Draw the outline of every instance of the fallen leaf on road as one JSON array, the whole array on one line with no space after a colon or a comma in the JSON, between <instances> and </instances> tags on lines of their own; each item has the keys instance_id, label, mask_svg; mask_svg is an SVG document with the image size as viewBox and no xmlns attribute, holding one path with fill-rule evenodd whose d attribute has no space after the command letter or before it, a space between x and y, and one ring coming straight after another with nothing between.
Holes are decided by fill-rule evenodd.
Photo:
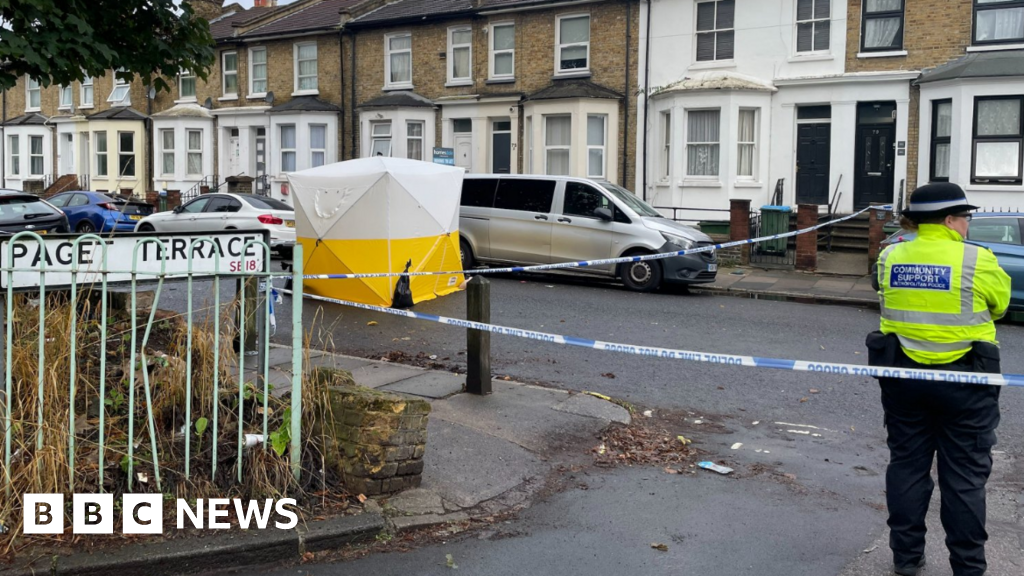
<instances>
[{"instance_id":1,"label":"fallen leaf on road","mask_svg":"<svg viewBox=\"0 0 1024 576\"><path fill-rule=\"evenodd\" d=\"M662 552L666 552L668 551L668 547L666 544L662 543L652 543L651 548Z\"/></svg>"},{"instance_id":2,"label":"fallen leaf on road","mask_svg":"<svg viewBox=\"0 0 1024 576\"><path fill-rule=\"evenodd\" d=\"M365 495L361 494L360 493L357 497L357 499L360 503L364 503L368 499Z\"/></svg>"},{"instance_id":3,"label":"fallen leaf on road","mask_svg":"<svg viewBox=\"0 0 1024 576\"><path fill-rule=\"evenodd\" d=\"M583 394L592 396L604 400L609 401L613 400L609 396L602 394L594 392L588 391L583 391ZM614 374L612 377L614 378Z\"/></svg>"},{"instance_id":4,"label":"fallen leaf on road","mask_svg":"<svg viewBox=\"0 0 1024 576\"><path fill-rule=\"evenodd\" d=\"M688 439L681 435L680 435L676 438L685 446L692 443L693 442L689 439Z\"/></svg>"},{"instance_id":5,"label":"fallen leaf on road","mask_svg":"<svg viewBox=\"0 0 1024 576\"><path fill-rule=\"evenodd\" d=\"M369 321L368 323L367 321L367 326L374 326L378 325L378 322L374 321Z\"/></svg>"},{"instance_id":6,"label":"fallen leaf on road","mask_svg":"<svg viewBox=\"0 0 1024 576\"><path fill-rule=\"evenodd\" d=\"M602 376L606 378L613 379L617 378L616 377L614 373L607 372L609 373L603 373Z\"/></svg>"},{"instance_id":7,"label":"fallen leaf on road","mask_svg":"<svg viewBox=\"0 0 1024 576\"><path fill-rule=\"evenodd\" d=\"M301 558L301 562L304 563L312 562L315 558L315 556L313 552L304 552Z\"/></svg>"},{"instance_id":8,"label":"fallen leaf on road","mask_svg":"<svg viewBox=\"0 0 1024 576\"><path fill-rule=\"evenodd\" d=\"M458 569L458 567L455 563L452 554L446 554L446 566L451 569Z\"/></svg>"},{"instance_id":9,"label":"fallen leaf on road","mask_svg":"<svg viewBox=\"0 0 1024 576\"><path fill-rule=\"evenodd\" d=\"M809 390L809 393L814 394L818 394L819 392L819 390L817 389L813 389L813 388Z\"/></svg>"},{"instance_id":10,"label":"fallen leaf on road","mask_svg":"<svg viewBox=\"0 0 1024 576\"><path fill-rule=\"evenodd\" d=\"M824 345L820 345L821 350L825 350L825 349Z\"/></svg>"},{"instance_id":11,"label":"fallen leaf on road","mask_svg":"<svg viewBox=\"0 0 1024 576\"><path fill-rule=\"evenodd\" d=\"M799 400L800 403L804 403L809 401L809 399L808 397L804 397Z\"/></svg>"},{"instance_id":12,"label":"fallen leaf on road","mask_svg":"<svg viewBox=\"0 0 1024 576\"><path fill-rule=\"evenodd\" d=\"M731 447L732 450L737 450L743 446L743 443L737 442L738 443L734 443Z\"/></svg>"},{"instance_id":13,"label":"fallen leaf on road","mask_svg":"<svg viewBox=\"0 0 1024 576\"><path fill-rule=\"evenodd\" d=\"M868 554L866 553L870 553L879 547L876 545L874 545L869 548L864 550L863 549L863 553Z\"/></svg>"},{"instance_id":14,"label":"fallen leaf on road","mask_svg":"<svg viewBox=\"0 0 1024 576\"><path fill-rule=\"evenodd\" d=\"M412 339L409 337L402 337L401 340L406 341L408 341Z\"/></svg>"},{"instance_id":15,"label":"fallen leaf on road","mask_svg":"<svg viewBox=\"0 0 1024 576\"><path fill-rule=\"evenodd\" d=\"M676 474L680 473L678 471L674 469L669 467L665 467L663 471L669 474Z\"/></svg>"},{"instance_id":16,"label":"fallen leaf on road","mask_svg":"<svg viewBox=\"0 0 1024 576\"><path fill-rule=\"evenodd\" d=\"M504 375L503 380L508 381L512 380L510 376L505 376Z\"/></svg>"},{"instance_id":17,"label":"fallen leaf on road","mask_svg":"<svg viewBox=\"0 0 1024 576\"><path fill-rule=\"evenodd\" d=\"M790 480L796 480L796 475L791 473L785 473L782 475L786 478Z\"/></svg>"},{"instance_id":18,"label":"fallen leaf on road","mask_svg":"<svg viewBox=\"0 0 1024 576\"><path fill-rule=\"evenodd\" d=\"M653 416L653 414L652 410L645 410L642 415L649 418Z\"/></svg>"},{"instance_id":19,"label":"fallen leaf on road","mask_svg":"<svg viewBox=\"0 0 1024 576\"><path fill-rule=\"evenodd\" d=\"M717 386L717 389L720 390L724 390L726 389L722 386Z\"/></svg>"}]
</instances>

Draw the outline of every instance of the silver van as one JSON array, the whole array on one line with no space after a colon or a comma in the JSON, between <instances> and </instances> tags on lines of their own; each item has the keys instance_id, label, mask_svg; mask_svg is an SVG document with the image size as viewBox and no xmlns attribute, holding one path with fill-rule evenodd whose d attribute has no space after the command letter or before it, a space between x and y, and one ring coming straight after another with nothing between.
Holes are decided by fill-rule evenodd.
<instances>
[{"instance_id":1,"label":"silver van","mask_svg":"<svg viewBox=\"0 0 1024 576\"><path fill-rule=\"evenodd\" d=\"M668 252L713 244L709 237L696 229L667 219L632 193L610 182L559 176L466 174L463 184L460 217L460 243L464 270L478 264L513 265L546 264ZM709 252L656 260L569 269L574 272L618 278L631 290L652 291L663 282L686 284L711 283L717 275L717 254Z\"/></svg>"}]
</instances>

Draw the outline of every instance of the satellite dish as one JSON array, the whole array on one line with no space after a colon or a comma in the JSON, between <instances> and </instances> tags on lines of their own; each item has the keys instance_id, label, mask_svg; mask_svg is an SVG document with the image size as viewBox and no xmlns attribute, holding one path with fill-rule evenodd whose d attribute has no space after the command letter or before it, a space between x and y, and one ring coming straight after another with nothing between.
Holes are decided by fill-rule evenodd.
<instances>
[{"instance_id":1,"label":"satellite dish","mask_svg":"<svg viewBox=\"0 0 1024 576\"><path fill-rule=\"evenodd\" d=\"M206 109L212 109L213 105L212 98L208 97L205 101L203 105Z\"/></svg>"},{"instance_id":2,"label":"satellite dish","mask_svg":"<svg viewBox=\"0 0 1024 576\"><path fill-rule=\"evenodd\" d=\"M274 94L272 91L268 91L265 96L265 100L267 104L273 104L274 100Z\"/></svg>"},{"instance_id":3,"label":"satellite dish","mask_svg":"<svg viewBox=\"0 0 1024 576\"><path fill-rule=\"evenodd\" d=\"M148 98L151 100L155 99L156 95L156 91L155 88L151 87L148 92Z\"/></svg>"}]
</instances>

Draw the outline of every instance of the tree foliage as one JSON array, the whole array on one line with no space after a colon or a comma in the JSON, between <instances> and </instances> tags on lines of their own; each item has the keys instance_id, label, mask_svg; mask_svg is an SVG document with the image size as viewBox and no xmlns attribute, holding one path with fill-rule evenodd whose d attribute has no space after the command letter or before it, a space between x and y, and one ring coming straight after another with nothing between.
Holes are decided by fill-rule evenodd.
<instances>
[{"instance_id":1,"label":"tree foliage","mask_svg":"<svg viewBox=\"0 0 1024 576\"><path fill-rule=\"evenodd\" d=\"M146 84L161 90L170 89L164 77L175 78L181 70L188 70L205 80L209 67L214 63L213 40L206 20L196 16L188 0L29 0L0 0L0 89L6 90L14 86L19 76L28 75L46 86L53 84L67 85L86 76L102 76L110 70L116 70L119 77L130 81L137 73Z\"/></svg>"}]
</instances>

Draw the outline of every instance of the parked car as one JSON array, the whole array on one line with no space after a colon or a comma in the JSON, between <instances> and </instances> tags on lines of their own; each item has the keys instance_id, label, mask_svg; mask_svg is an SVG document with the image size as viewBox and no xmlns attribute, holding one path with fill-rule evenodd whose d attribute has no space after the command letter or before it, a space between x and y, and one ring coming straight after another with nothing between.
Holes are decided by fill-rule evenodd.
<instances>
[{"instance_id":1,"label":"parked car","mask_svg":"<svg viewBox=\"0 0 1024 576\"><path fill-rule=\"evenodd\" d=\"M134 231L137 222L154 212L153 206L144 202L111 197L104 193L87 191L71 191L61 193L49 198L48 202L59 208L67 215L70 228L73 232L90 233L128 232Z\"/></svg>"},{"instance_id":2,"label":"parked car","mask_svg":"<svg viewBox=\"0 0 1024 576\"><path fill-rule=\"evenodd\" d=\"M467 175L463 184L460 215L460 243L464 270L478 263L504 265L529 265L600 259L677 251L712 244L710 237L691 227L669 220L629 191L610 182L558 176L506 175ZM718 265L716 252L710 252L624 264L573 268L565 271L620 279L631 291L655 290L662 282L686 284L710 283L715 280Z\"/></svg>"},{"instance_id":3,"label":"parked car","mask_svg":"<svg viewBox=\"0 0 1024 576\"><path fill-rule=\"evenodd\" d=\"M1012 279L1010 310L1024 311L1024 236L1024 213L1016 212L1000 212L998 213L975 213L969 225L967 241L990 249L995 254L1000 265ZM882 244L886 245L913 240L917 236L914 231L901 230L884 239Z\"/></svg>"},{"instance_id":4,"label":"parked car","mask_svg":"<svg viewBox=\"0 0 1024 576\"><path fill-rule=\"evenodd\" d=\"M69 232L68 220L63 212L38 196L14 190L0 190L0 234L13 234L24 231L29 231L41 234Z\"/></svg>"},{"instance_id":5,"label":"parked car","mask_svg":"<svg viewBox=\"0 0 1024 576\"><path fill-rule=\"evenodd\" d=\"M283 255L289 255L295 243L295 220L294 209L287 204L271 198L249 194L212 193L200 196L170 211L157 213L146 217L137 223L135 230L139 232L198 232L239 229L244 230L269 230L271 248Z\"/></svg>"}]
</instances>

